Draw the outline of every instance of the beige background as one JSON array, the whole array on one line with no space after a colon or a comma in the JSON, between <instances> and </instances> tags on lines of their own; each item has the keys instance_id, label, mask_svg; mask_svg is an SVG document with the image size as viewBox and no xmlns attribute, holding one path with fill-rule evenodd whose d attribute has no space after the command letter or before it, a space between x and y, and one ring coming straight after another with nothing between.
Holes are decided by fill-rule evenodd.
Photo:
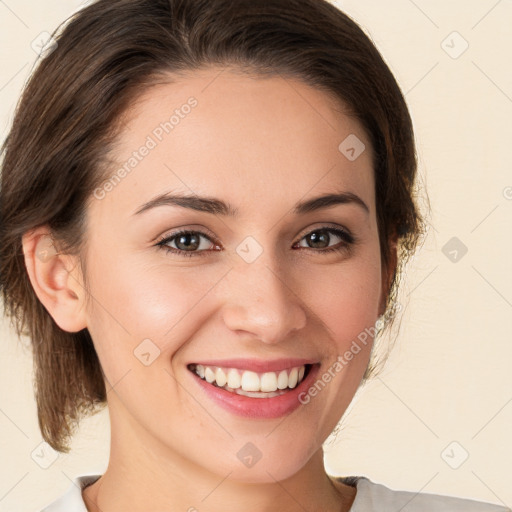
<instances>
[{"instance_id":1,"label":"beige background","mask_svg":"<svg viewBox=\"0 0 512 512\"><path fill-rule=\"evenodd\" d=\"M512 3L508 0L461 0L450 2L438 0L351 0L337 4L362 25L384 55L406 95L415 124L422 179L428 190L432 209L431 226L425 243L411 264L400 301L406 306L396 347L382 375L366 386L351 408L336 443L326 445L326 464L331 473L364 475L391 488L462 496L512 506L510 478L512 410L512 262L512 160L509 153L512 145ZM0 389L0 511L35 511L64 492L77 474L104 471L108 459L109 425L106 411L84 422L69 455L61 455L45 470L30 457L41 441L32 391L31 358L26 341L17 341L5 320L1 326ZM5 138L18 95L37 57L30 43L43 32L50 32L79 6L79 0L0 0L0 139ZM444 245L455 236L467 246L468 252L454 264L443 252ZM466 42L468 49L456 59Z\"/></svg>"}]
</instances>

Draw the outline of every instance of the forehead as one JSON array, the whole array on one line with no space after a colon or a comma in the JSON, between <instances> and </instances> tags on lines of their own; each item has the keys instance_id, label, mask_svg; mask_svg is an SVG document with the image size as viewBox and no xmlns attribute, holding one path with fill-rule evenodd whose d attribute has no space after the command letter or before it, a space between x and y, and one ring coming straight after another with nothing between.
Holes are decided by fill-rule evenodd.
<instances>
[{"instance_id":1,"label":"forehead","mask_svg":"<svg viewBox=\"0 0 512 512\"><path fill-rule=\"evenodd\" d=\"M373 200L373 172L370 142L360 123L346 113L343 103L327 93L296 79L279 75L263 77L212 67L177 78L171 77L147 89L127 110L112 154L108 176L120 175L114 181L100 207L105 208L114 201L118 211L128 211L159 193L170 191L223 197L233 204L263 204L278 200L280 204L294 202L311 192L322 193L345 189L362 195L369 206Z\"/></svg>"}]
</instances>

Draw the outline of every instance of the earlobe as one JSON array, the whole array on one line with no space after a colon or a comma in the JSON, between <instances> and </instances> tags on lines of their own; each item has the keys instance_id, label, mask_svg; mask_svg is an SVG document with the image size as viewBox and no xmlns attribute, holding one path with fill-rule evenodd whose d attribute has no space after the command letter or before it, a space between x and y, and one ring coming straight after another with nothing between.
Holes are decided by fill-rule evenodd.
<instances>
[{"instance_id":1,"label":"earlobe","mask_svg":"<svg viewBox=\"0 0 512 512\"><path fill-rule=\"evenodd\" d=\"M22 243L26 268L33 288L40 301L60 328L69 332L78 332L86 327L85 302L85 291L82 284L82 278L77 258L71 255L59 254L55 248L48 226L43 226L24 234L22 238Z\"/></svg>"}]
</instances>

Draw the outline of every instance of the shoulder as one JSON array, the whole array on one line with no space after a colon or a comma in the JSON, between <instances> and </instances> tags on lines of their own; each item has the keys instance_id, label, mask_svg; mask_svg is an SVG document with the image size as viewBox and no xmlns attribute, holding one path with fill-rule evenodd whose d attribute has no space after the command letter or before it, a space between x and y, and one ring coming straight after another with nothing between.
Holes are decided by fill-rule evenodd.
<instances>
[{"instance_id":1,"label":"shoulder","mask_svg":"<svg viewBox=\"0 0 512 512\"><path fill-rule=\"evenodd\" d=\"M96 474L86 474L74 478L71 484L63 495L39 511L37 512L88 512L82 497L82 490L87 486L95 482L102 475Z\"/></svg>"},{"instance_id":2,"label":"shoulder","mask_svg":"<svg viewBox=\"0 0 512 512\"><path fill-rule=\"evenodd\" d=\"M389 488L382 484L374 482L363 476L350 476L346 477L336 477L335 480L348 485L355 486L357 490L356 497L349 512L398 512L430 512L434 510L438 512L512 512L509 508L489 503L468 499L436 494L396 490Z\"/></svg>"}]
</instances>

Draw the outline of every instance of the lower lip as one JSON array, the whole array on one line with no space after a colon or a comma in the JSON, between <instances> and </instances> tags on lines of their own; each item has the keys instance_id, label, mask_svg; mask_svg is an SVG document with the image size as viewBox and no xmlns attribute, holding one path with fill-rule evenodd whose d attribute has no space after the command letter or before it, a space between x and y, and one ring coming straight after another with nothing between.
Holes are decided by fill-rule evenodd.
<instances>
[{"instance_id":1,"label":"lower lip","mask_svg":"<svg viewBox=\"0 0 512 512\"><path fill-rule=\"evenodd\" d=\"M303 404L299 400L299 396L309 388L319 370L319 365L316 364L311 367L309 372L305 379L295 388L291 389L282 395L270 398L257 398L249 397L225 390L208 383L192 372L191 372L196 381L207 396L223 408L239 416L251 418L265 418L267 419L278 418L289 414Z\"/></svg>"}]
</instances>

